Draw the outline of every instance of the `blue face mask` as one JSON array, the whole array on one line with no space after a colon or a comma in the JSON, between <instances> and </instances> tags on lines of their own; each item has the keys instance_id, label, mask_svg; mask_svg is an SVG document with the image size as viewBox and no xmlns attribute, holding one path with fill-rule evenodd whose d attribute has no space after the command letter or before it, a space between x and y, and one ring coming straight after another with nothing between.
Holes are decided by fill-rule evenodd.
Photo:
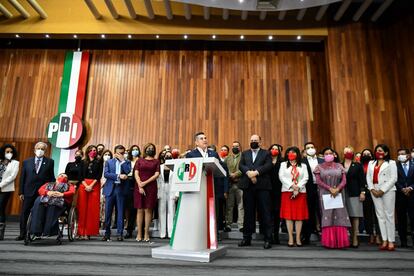
<instances>
[{"instance_id":1,"label":"blue face mask","mask_svg":"<svg viewBox=\"0 0 414 276\"><path fill-rule=\"evenodd\" d=\"M139 156L139 151L137 150L132 150L131 153L132 156L135 157Z\"/></svg>"}]
</instances>

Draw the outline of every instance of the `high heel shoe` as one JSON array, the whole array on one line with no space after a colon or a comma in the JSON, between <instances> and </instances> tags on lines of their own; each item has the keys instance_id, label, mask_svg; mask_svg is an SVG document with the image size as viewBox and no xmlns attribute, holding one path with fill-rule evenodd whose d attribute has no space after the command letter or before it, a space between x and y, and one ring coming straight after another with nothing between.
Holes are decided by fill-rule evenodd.
<instances>
[{"instance_id":1,"label":"high heel shoe","mask_svg":"<svg viewBox=\"0 0 414 276\"><path fill-rule=\"evenodd\" d=\"M135 240L138 242L142 242L142 239L139 239L138 236Z\"/></svg>"},{"instance_id":2,"label":"high heel shoe","mask_svg":"<svg viewBox=\"0 0 414 276\"><path fill-rule=\"evenodd\" d=\"M388 245L381 245L379 248L379 250L384 251L384 250L388 250Z\"/></svg>"}]
</instances>

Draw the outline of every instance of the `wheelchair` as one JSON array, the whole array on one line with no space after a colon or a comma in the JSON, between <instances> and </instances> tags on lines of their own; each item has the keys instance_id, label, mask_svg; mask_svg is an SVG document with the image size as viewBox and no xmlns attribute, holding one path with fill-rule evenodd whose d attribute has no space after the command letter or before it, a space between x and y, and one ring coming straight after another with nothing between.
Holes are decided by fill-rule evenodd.
<instances>
[{"instance_id":1,"label":"wheelchair","mask_svg":"<svg viewBox=\"0 0 414 276\"><path fill-rule=\"evenodd\" d=\"M63 214L58 218L59 222L58 226L58 233L56 241L58 245L62 245L62 239L64 235L65 227L67 230L67 236L69 241L72 242L74 241L77 234L78 224L78 219L76 207L72 205L67 207ZM32 220L32 214L31 212L28 218L26 229L27 229L26 235L24 241L24 245L28 245L34 241L40 239L35 234L30 232Z\"/></svg>"}]
</instances>

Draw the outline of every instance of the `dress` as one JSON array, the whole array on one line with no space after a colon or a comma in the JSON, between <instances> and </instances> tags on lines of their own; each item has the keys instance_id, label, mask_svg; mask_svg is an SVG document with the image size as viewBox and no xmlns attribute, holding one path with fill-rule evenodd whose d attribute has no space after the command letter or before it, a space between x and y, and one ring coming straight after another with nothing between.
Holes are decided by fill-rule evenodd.
<instances>
[{"instance_id":1,"label":"dress","mask_svg":"<svg viewBox=\"0 0 414 276\"><path fill-rule=\"evenodd\" d=\"M157 181L155 180L144 186L145 195L139 193L138 185L135 185L134 190L134 207L138 209L152 209L156 207L157 201ZM152 177L156 172L160 172L160 162L156 159L148 160L141 157L136 163L134 167L134 171L138 170L141 181L144 181Z\"/></svg>"},{"instance_id":2,"label":"dress","mask_svg":"<svg viewBox=\"0 0 414 276\"><path fill-rule=\"evenodd\" d=\"M321 164L320 164L315 168L314 173L316 177L316 181L319 187L319 197L321 204L321 220L322 234L321 241L322 245L328 248L342 248L350 246L347 232L347 228L351 226L345 204L343 208L339 208L326 210L323 205L322 195L330 194L329 188L340 188L341 192L337 196L341 196L344 203L345 203L344 190L343 190L346 184L345 168L340 164L332 162L326 162Z\"/></svg>"}]
</instances>

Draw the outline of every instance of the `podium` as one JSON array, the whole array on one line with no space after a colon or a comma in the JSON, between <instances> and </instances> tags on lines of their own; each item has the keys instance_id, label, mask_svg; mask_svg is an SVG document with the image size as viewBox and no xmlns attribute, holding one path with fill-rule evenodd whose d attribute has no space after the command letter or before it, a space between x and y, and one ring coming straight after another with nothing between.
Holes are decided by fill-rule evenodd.
<instances>
[{"instance_id":1,"label":"podium","mask_svg":"<svg viewBox=\"0 0 414 276\"><path fill-rule=\"evenodd\" d=\"M194 158L167 160L165 165L172 170L174 175L171 189L174 191L179 191L180 195L175 215L172 236L169 245L152 249L152 258L169 259L202 262L209 262L216 258L226 254L226 247L222 246L218 246L215 210L214 187L214 176L226 176L226 172L222 167L217 159L213 157L206 158Z\"/></svg>"}]
</instances>

